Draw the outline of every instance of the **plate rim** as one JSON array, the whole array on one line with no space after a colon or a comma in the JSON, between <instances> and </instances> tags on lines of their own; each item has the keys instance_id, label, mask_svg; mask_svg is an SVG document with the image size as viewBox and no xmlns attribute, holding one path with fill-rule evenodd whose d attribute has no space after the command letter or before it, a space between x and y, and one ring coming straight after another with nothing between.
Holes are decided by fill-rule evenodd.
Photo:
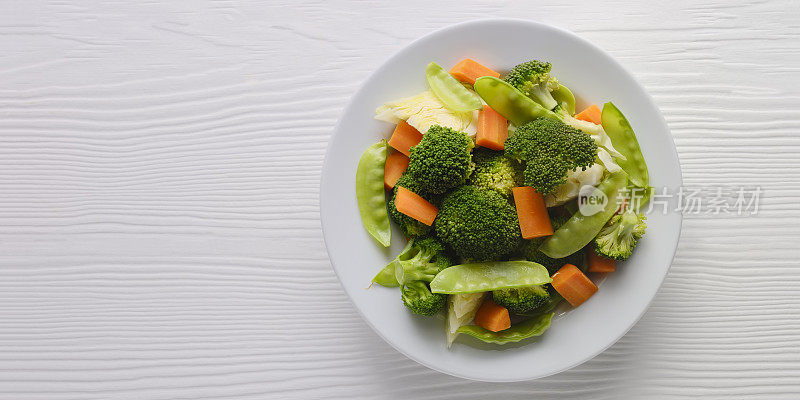
<instances>
[{"instance_id":1,"label":"plate rim","mask_svg":"<svg viewBox=\"0 0 800 400\"><path fill-rule=\"evenodd\" d=\"M608 59L616 67L623 71L634 83L640 87L647 101L658 111L659 121L670 138L669 154L676 160L677 168L678 185L683 186L682 169L674 138L663 114L651 95L631 71L605 50L577 34L566 29L534 20L515 18L480 18L461 22L444 26L427 33L404 45L387 58L359 84L358 88L343 107L329 138L326 148L320 176L319 197L320 222L327 256L339 284L353 307L365 323L385 342L401 354L421 365L447 375L469 380L487 382L515 382L530 381L547 377L572 369L594 358L615 344L635 326L649 309L657 294L661 291L665 279L672 267L682 234L683 214L678 212L677 229L677 236L671 248L671 257L659 280L657 289L628 327L606 345L598 350L589 354L577 361L558 369L542 374L526 378L496 379L487 379L446 370L427 362L421 360L405 351L387 338L362 311L344 286L336 264L328 250L328 232L325 222L325 211L326 198L324 189L329 170L328 166L334 141L343 123L344 111L350 108L359 96L380 73L417 44L437 35L468 26L496 23L526 25L544 29L548 29L570 36L597 51Z\"/></svg>"}]
</instances>

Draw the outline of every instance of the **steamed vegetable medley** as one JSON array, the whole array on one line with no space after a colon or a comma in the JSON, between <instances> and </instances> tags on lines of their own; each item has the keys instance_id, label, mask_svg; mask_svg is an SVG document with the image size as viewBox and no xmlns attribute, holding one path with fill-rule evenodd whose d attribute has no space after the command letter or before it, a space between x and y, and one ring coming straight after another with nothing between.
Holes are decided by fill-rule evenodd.
<instances>
[{"instance_id":1,"label":"steamed vegetable medley","mask_svg":"<svg viewBox=\"0 0 800 400\"><path fill-rule=\"evenodd\" d=\"M615 271L615 263L629 258L646 229L645 218L639 210L651 191L647 167L631 126L619 109L609 102L601 108L594 104L575 115L575 98L570 90L551 75L551 63L533 60L515 66L504 75L466 58L448 71L431 62L425 71L430 90L385 104L376 110L377 119L397 124L390 139L373 144L361 155L356 174L357 199L364 227L381 246L389 247L392 220L407 239L405 248L373 277L373 283L399 289L401 300L414 315L431 316L444 312L448 347L460 332L488 343L505 344L541 335L550 325L556 306L579 307L599 289L590 278ZM595 203L591 212L584 212L578 197L585 194L608 201ZM636 200L634 193L645 194Z\"/></svg>"}]
</instances>

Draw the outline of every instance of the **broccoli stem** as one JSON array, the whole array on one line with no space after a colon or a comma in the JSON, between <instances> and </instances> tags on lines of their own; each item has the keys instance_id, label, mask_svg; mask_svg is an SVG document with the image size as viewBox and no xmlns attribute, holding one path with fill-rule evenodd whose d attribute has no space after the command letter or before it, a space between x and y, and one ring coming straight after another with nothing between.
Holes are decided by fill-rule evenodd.
<instances>
[{"instance_id":1,"label":"broccoli stem","mask_svg":"<svg viewBox=\"0 0 800 400\"><path fill-rule=\"evenodd\" d=\"M618 240L629 237L636 226L638 219L636 214L632 212L626 212L622 214L620 225L621 225L621 229L618 230L617 235Z\"/></svg>"},{"instance_id":2,"label":"broccoli stem","mask_svg":"<svg viewBox=\"0 0 800 400\"><path fill-rule=\"evenodd\" d=\"M541 105L548 110L552 110L558 106L558 102L554 99L551 93L547 87L546 82L543 82L532 86L528 89L527 94L532 97Z\"/></svg>"}]
</instances>

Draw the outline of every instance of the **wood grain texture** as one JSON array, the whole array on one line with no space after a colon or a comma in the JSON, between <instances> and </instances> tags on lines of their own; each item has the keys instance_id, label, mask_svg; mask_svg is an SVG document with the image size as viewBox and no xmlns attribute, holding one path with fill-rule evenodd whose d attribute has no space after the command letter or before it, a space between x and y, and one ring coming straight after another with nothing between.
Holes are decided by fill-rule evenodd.
<instances>
[{"instance_id":1,"label":"wood grain texture","mask_svg":"<svg viewBox=\"0 0 800 400\"><path fill-rule=\"evenodd\" d=\"M594 399L653 398L796 399L800 394L800 205L800 135L800 8L795 1L621 2L594 4L575 2L448 1L444 2L243 1L152 2L48 1L0 2L0 268L0 399L350 399L589 398ZM761 212L755 217L687 216L673 269L649 311L630 333L603 354L575 369L542 380L513 384L487 384L463 381L421 367L390 348L361 321L338 284L327 259L319 223L318 182L328 135L350 95L383 60L412 40L447 24L490 16L530 18L569 29L604 48L630 69L656 99L675 137L686 185L762 186Z\"/></svg>"}]
</instances>

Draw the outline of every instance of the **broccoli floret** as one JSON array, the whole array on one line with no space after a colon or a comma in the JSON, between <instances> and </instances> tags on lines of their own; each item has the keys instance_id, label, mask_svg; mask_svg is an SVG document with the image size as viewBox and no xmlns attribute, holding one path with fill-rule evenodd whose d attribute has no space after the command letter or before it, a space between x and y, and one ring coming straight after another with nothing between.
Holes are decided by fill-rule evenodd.
<instances>
[{"instance_id":1,"label":"broccoli floret","mask_svg":"<svg viewBox=\"0 0 800 400\"><path fill-rule=\"evenodd\" d=\"M543 313L547 313L553 311L564 299L552 286L552 284L547 284L543 285L546 289L548 291L549 297L545 303L528 313L533 315Z\"/></svg>"},{"instance_id":2,"label":"broccoli floret","mask_svg":"<svg viewBox=\"0 0 800 400\"><path fill-rule=\"evenodd\" d=\"M559 87L559 82L549 74L552 67L550 63L536 60L532 60L515 66L509 72L504 80L532 99L536 101L548 110L552 110L559 104L550 93Z\"/></svg>"},{"instance_id":3,"label":"broccoli floret","mask_svg":"<svg viewBox=\"0 0 800 400\"><path fill-rule=\"evenodd\" d=\"M504 79L508 83L536 102L542 108L537 108L535 112L531 111L531 115L536 114L540 116L559 120L572 127L594 136L596 140L605 140L606 135L601 125L574 118L569 110L552 96L552 92L558 89L560 85L557 79L550 75L551 69L551 63L533 60L515 66ZM607 146L601 143L605 148Z\"/></svg>"},{"instance_id":4,"label":"broccoli floret","mask_svg":"<svg viewBox=\"0 0 800 400\"><path fill-rule=\"evenodd\" d=\"M451 258L446 254L445 247L433 237L425 237L423 238L412 238L404 249L394 260L396 278L402 287L401 294L403 302L413 313L428 316L433 315L445 305L446 295L432 293L426 283L431 281L438 272L453 265Z\"/></svg>"},{"instance_id":5,"label":"broccoli floret","mask_svg":"<svg viewBox=\"0 0 800 400\"><path fill-rule=\"evenodd\" d=\"M547 237L540 237L524 241L521 250L522 256L528 261L535 262L540 264L547 268L548 272L552 274L556 272L566 264L571 264L580 267L583 262L584 254L582 250L563 258L555 259L548 256L538 249ZM559 214L551 215L551 223L554 231L561 227L570 217Z\"/></svg>"},{"instance_id":6,"label":"broccoli floret","mask_svg":"<svg viewBox=\"0 0 800 400\"><path fill-rule=\"evenodd\" d=\"M464 133L445 127L433 124L423 136L419 144L410 149L410 162L406 173L417 182L420 188L425 192L433 194L441 194L451 189L464 184L472 171L474 167L471 157L471 151L474 146L473 141Z\"/></svg>"},{"instance_id":7,"label":"broccoli floret","mask_svg":"<svg viewBox=\"0 0 800 400\"><path fill-rule=\"evenodd\" d=\"M605 136L602 126L594 123L574 118L571 113L552 96L552 92L558 89L560 85L557 79L550 75L552 65L548 62L533 60L515 66L504 79L509 83L543 107L540 114L553 119L557 119L572 127L598 137Z\"/></svg>"},{"instance_id":8,"label":"broccoli floret","mask_svg":"<svg viewBox=\"0 0 800 400\"><path fill-rule=\"evenodd\" d=\"M395 276L400 285L413 281L419 281L430 282L440 271L453 265L453 261L446 253L445 247L439 241L432 237L426 237L422 238L414 238L410 239L406 247L395 259Z\"/></svg>"},{"instance_id":9,"label":"broccoli floret","mask_svg":"<svg viewBox=\"0 0 800 400\"><path fill-rule=\"evenodd\" d=\"M605 132L601 124L595 124L591 122L577 119L570 114L569 111L560 105L551 111L544 108L540 104L536 103L531 106L534 110L529 111L529 115L536 115L540 118L547 118L559 121L571 127L579 130L589 135L600 145L608 150L612 155L617 156L609 137Z\"/></svg>"},{"instance_id":10,"label":"broccoli floret","mask_svg":"<svg viewBox=\"0 0 800 400\"><path fill-rule=\"evenodd\" d=\"M444 199L434 224L438 238L460 256L466 259L477 261L496 260L514 251L519 245L522 239L516 210L508 201L497 192L467 185L459 188L447 195Z\"/></svg>"},{"instance_id":11,"label":"broccoli floret","mask_svg":"<svg viewBox=\"0 0 800 400\"><path fill-rule=\"evenodd\" d=\"M550 298L550 294L543 284L538 286L534 286L517 288L500 290L493 291L493 298L496 303L507 308L510 311L516 314L522 314L530 312L546 303Z\"/></svg>"},{"instance_id":12,"label":"broccoli floret","mask_svg":"<svg viewBox=\"0 0 800 400\"><path fill-rule=\"evenodd\" d=\"M507 198L511 198L512 194L512 188L522 185L523 181L522 167L517 161L504 156L503 152L490 150L485 148L478 148L473 151L473 160L476 166L469 180L470 184L477 187L496 191Z\"/></svg>"},{"instance_id":13,"label":"broccoli floret","mask_svg":"<svg viewBox=\"0 0 800 400\"><path fill-rule=\"evenodd\" d=\"M410 309L415 314L426 316L431 316L437 313L444 305L446 301L446 295L438 293L432 293L425 282L419 281L412 281L403 286L401 295L404 305Z\"/></svg>"},{"instance_id":14,"label":"broccoli floret","mask_svg":"<svg viewBox=\"0 0 800 400\"><path fill-rule=\"evenodd\" d=\"M505 154L524 163L524 184L535 188L538 192L544 195L551 193L560 185L566 182L567 173L576 168L584 169L594 163L598 147L594 140L588 135L559 121L548 118L539 118L518 128L505 142Z\"/></svg>"},{"instance_id":15,"label":"broccoli floret","mask_svg":"<svg viewBox=\"0 0 800 400\"><path fill-rule=\"evenodd\" d=\"M441 195L433 195L423 191L417 182L409 176L406 172L401 175L396 184L393 190L392 195L387 205L390 218L397 224L406 236L413 237L423 235L429 232L432 228L398 211L395 205L395 201L397 193L397 188L401 186L419 195L436 206L441 200Z\"/></svg>"},{"instance_id":16,"label":"broccoli floret","mask_svg":"<svg viewBox=\"0 0 800 400\"><path fill-rule=\"evenodd\" d=\"M644 214L628 209L621 214L614 215L608 223L603 228L594 240L594 248L596 252L600 256L617 260L625 260L629 258L638 241L645 233L646 226Z\"/></svg>"}]
</instances>

